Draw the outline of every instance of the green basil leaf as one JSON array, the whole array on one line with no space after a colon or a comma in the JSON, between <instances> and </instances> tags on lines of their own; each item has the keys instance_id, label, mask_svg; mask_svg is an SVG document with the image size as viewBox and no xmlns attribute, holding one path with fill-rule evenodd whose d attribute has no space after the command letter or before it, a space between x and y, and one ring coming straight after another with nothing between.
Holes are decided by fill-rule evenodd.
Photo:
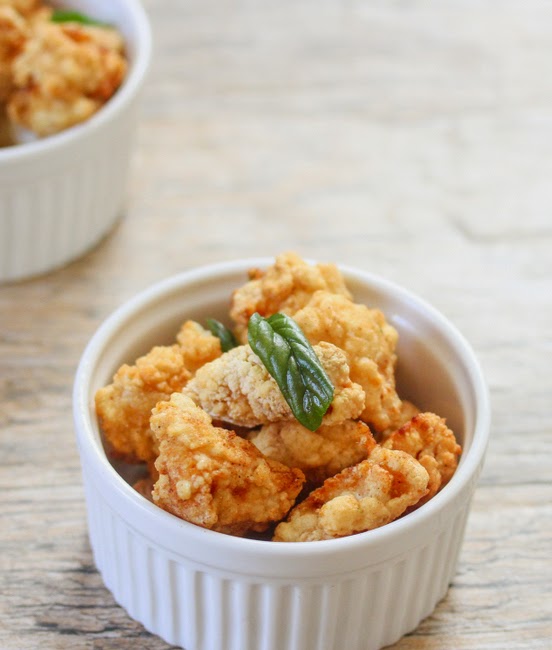
<instances>
[{"instance_id":1,"label":"green basil leaf","mask_svg":"<svg viewBox=\"0 0 552 650\"><path fill-rule=\"evenodd\" d=\"M208 318L206 321L207 326L213 335L214 335L220 339L221 347L222 351L225 352L237 346L238 344L234 335L227 327L216 319Z\"/></svg>"},{"instance_id":2,"label":"green basil leaf","mask_svg":"<svg viewBox=\"0 0 552 650\"><path fill-rule=\"evenodd\" d=\"M270 374L276 381L283 395L297 420L309 430L314 431L320 426L322 419L333 399L334 388L312 347L300 328L292 318L280 313L275 314L266 319L256 313L250 317L248 328L248 339L250 345Z\"/></svg>"},{"instance_id":3,"label":"green basil leaf","mask_svg":"<svg viewBox=\"0 0 552 650\"><path fill-rule=\"evenodd\" d=\"M109 25L76 11L57 9L53 11L50 20L55 23L74 22L86 25L108 27Z\"/></svg>"}]
</instances>

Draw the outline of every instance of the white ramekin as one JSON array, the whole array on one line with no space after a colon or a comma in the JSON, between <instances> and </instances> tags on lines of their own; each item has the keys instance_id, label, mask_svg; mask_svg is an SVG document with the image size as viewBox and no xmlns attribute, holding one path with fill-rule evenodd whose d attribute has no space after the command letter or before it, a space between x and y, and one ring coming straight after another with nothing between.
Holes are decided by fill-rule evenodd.
<instances>
[{"instance_id":1,"label":"white ramekin","mask_svg":"<svg viewBox=\"0 0 552 650\"><path fill-rule=\"evenodd\" d=\"M272 260L252 259L200 268L162 281L126 303L104 322L87 346L77 372L74 390L74 417L88 510L89 532L95 561L107 587L130 615L169 643L191 650L374 650L398 640L432 612L454 576L471 499L483 462L490 425L489 394L478 362L462 335L435 309L402 288L367 273L347 268L341 268L357 301L382 308L400 334L398 379L400 394L424 408L444 415L465 448L458 469L450 483L426 505L405 517L376 530L336 540L301 543L276 543L233 537L197 527L159 509L136 493L106 459L94 411L94 391L109 382L117 367L147 351L156 343L170 343L183 319L226 316L230 291L244 283L247 268L268 265Z\"/></svg>"},{"instance_id":2,"label":"white ramekin","mask_svg":"<svg viewBox=\"0 0 552 650\"><path fill-rule=\"evenodd\" d=\"M107 233L122 212L132 144L135 130L137 100L145 79L151 57L151 34L148 20L139 0L72 0L64 4L117 26L125 38L130 67L122 86L100 111L85 122L55 135L23 144L0 149L0 282L11 281L46 272L67 263L87 251Z\"/></svg>"}]
</instances>

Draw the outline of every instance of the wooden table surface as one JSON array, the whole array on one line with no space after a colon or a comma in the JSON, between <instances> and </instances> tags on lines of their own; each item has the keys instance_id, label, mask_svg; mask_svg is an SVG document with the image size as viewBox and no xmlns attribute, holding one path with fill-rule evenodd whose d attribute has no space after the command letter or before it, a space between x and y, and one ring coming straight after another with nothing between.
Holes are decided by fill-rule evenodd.
<instances>
[{"instance_id":1,"label":"wooden table surface","mask_svg":"<svg viewBox=\"0 0 552 650\"><path fill-rule=\"evenodd\" d=\"M110 236L82 259L45 277L0 287L0 649L104 649L161 650L168 647L130 619L114 602L94 567L87 536L83 494L71 416L71 386L79 356L96 327L118 304L157 280L203 263L295 250L305 256L357 266L405 285L444 312L469 339L481 361L492 393L493 421L489 455L474 500L457 574L446 597L416 631L393 646L397 650L552 649L552 354L552 4L543 0L469 1L377 0L373 2L325 0L268 2L147 0L155 38L155 60L143 101L125 214Z\"/></svg>"}]
</instances>

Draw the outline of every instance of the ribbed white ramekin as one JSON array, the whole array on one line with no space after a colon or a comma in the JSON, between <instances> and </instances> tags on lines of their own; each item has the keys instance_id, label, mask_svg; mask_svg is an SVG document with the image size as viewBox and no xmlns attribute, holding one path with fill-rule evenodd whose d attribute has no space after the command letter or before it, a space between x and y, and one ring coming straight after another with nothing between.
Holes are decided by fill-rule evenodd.
<instances>
[{"instance_id":1,"label":"ribbed white ramekin","mask_svg":"<svg viewBox=\"0 0 552 650\"><path fill-rule=\"evenodd\" d=\"M184 318L224 317L230 292L245 281L245 269L266 265L269 261L256 259L207 267L179 275L148 289L117 310L98 330L84 352L75 380L74 416L86 495L90 538L96 565L117 601L150 631L188 650L378 650L415 628L445 594L455 572L472 495L484 460L490 416L487 388L471 348L453 326L429 305L397 286L360 271L342 269L357 301L382 308L400 334L398 378L400 393L422 406L445 416L465 448L456 474L446 487L419 510L378 529L342 539L303 543L277 543L232 537L197 527L161 510L135 492L105 457L94 411L94 394L124 361L132 361L156 343L170 342Z\"/></svg>"},{"instance_id":2,"label":"ribbed white ramekin","mask_svg":"<svg viewBox=\"0 0 552 650\"><path fill-rule=\"evenodd\" d=\"M136 119L137 100L145 79L151 56L151 37L149 23L139 0L73 0L70 7L118 26L125 39L130 66L122 86L100 111L85 122L53 136L27 143L0 149L0 282L11 281L46 272L67 263L87 251L107 233L122 212Z\"/></svg>"}]
</instances>

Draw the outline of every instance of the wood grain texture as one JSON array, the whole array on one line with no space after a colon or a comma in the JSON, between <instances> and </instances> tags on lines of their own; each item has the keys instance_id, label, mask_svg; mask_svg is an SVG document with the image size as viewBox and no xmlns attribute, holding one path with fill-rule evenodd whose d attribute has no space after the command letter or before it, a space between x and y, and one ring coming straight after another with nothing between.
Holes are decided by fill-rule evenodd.
<instances>
[{"instance_id":1,"label":"wood grain texture","mask_svg":"<svg viewBox=\"0 0 552 650\"><path fill-rule=\"evenodd\" d=\"M549 82L552 5L544 1L453 0L446 3L419 0L238 2L149 0L145 3L154 26L156 58L144 99L125 216L109 237L85 258L48 276L0 288L0 647L6 650L102 649L165 650L168 646L142 629L116 605L95 571L87 538L84 502L71 418L71 386L78 358L95 328L117 305L154 281L199 264L294 249L306 256L353 265L385 276L419 293L450 317L471 342L483 364L492 394L493 426L488 459L473 503L459 569L447 596L417 630L393 646L397 650L550 649L552 641L552 430L551 419L552 372L552 86Z\"/></svg>"}]
</instances>

